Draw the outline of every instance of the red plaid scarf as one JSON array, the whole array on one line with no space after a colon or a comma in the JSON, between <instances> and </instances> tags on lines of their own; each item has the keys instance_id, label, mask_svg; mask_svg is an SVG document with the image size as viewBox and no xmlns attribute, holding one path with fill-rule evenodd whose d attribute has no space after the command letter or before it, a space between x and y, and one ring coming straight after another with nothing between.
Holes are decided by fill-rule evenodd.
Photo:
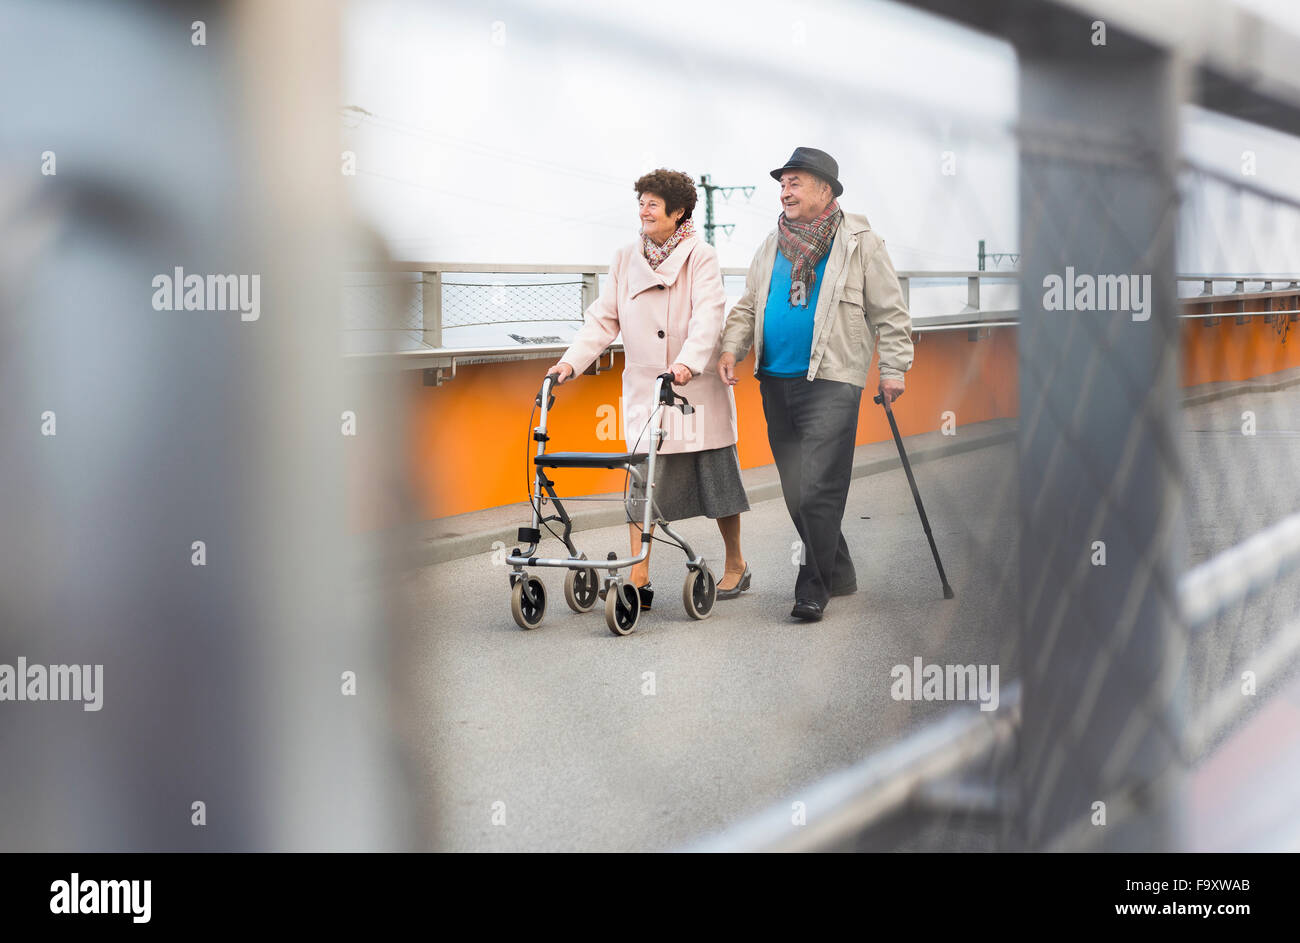
<instances>
[{"instance_id":1,"label":"red plaid scarf","mask_svg":"<svg viewBox=\"0 0 1300 943\"><path fill-rule=\"evenodd\" d=\"M810 223L791 223L782 212L778 220L778 246L780 251L792 264L790 305L800 304L807 308L807 299L811 297L815 278L816 265L829 249L843 216L837 202L834 198L824 212Z\"/></svg>"},{"instance_id":2,"label":"red plaid scarf","mask_svg":"<svg viewBox=\"0 0 1300 943\"><path fill-rule=\"evenodd\" d=\"M648 263L652 269L656 269L668 256L681 241L695 234L692 219L687 219L681 223L670 237L661 245L656 245L648 236L642 235L643 253Z\"/></svg>"}]
</instances>

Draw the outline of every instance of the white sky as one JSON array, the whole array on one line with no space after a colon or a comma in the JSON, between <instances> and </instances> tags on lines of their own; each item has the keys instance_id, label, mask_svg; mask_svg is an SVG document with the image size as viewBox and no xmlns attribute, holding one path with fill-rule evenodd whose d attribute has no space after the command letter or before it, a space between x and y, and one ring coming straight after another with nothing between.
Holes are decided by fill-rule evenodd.
<instances>
[{"instance_id":1,"label":"white sky","mask_svg":"<svg viewBox=\"0 0 1300 943\"><path fill-rule=\"evenodd\" d=\"M726 185L755 185L754 197L716 198L717 222L736 224L731 236L717 235L723 265L743 266L775 221L777 185L767 175L798 145L820 146L840 161L844 209L867 214L900 269L975 268L977 240L985 238L990 251L1017 249L1016 150L1009 130L1016 113L1016 62L1011 46L885 0L659 0L653 4L561 0L534 3L366 0L351 5L345 35L344 101L374 116L344 119L346 145L357 153L358 176L350 179L356 205L388 241L395 258L426 261L606 264L617 247L634 239L638 226L632 182L644 171L663 165ZM1235 204L1226 194L1207 200L1200 244L1180 251L1180 269L1293 270L1300 268L1300 213L1274 214ZM1257 151L1259 185L1300 195L1300 141L1188 107L1184 151L1192 159L1239 174L1242 149ZM1241 4L1300 31L1300 1L1241 0ZM1250 232L1272 223L1282 236L1247 245L1236 231L1244 222ZM956 152L957 176L940 174L940 154ZM694 218L704 222L702 199Z\"/></svg>"}]
</instances>

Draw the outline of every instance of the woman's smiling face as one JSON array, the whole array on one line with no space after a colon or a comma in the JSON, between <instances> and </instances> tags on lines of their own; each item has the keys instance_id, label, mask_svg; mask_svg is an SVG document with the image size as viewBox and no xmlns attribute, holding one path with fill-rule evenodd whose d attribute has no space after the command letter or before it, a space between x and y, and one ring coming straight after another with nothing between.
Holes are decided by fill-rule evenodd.
<instances>
[{"instance_id":1,"label":"woman's smiling face","mask_svg":"<svg viewBox=\"0 0 1300 943\"><path fill-rule=\"evenodd\" d=\"M657 244L661 244L671 237L677 226L678 221L684 213L684 209L679 209L671 216L667 215L665 200L656 194L647 191L639 197L639 213L642 226L641 232Z\"/></svg>"}]
</instances>

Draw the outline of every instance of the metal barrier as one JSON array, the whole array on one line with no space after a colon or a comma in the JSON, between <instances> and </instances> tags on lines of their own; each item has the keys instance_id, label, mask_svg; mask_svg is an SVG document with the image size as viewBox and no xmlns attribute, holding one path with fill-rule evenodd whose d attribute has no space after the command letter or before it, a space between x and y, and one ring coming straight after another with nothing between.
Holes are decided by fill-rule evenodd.
<instances>
[{"instance_id":1,"label":"metal barrier","mask_svg":"<svg viewBox=\"0 0 1300 943\"><path fill-rule=\"evenodd\" d=\"M806 827L792 828L790 805L780 804L682 850L698 852L774 852L848 850L870 844L872 832L902 817L966 810L996 817L1007 815L1014 800L1010 790L993 786L962 786L961 779L999 750L1013 752L1022 714L1021 685L1016 681L1004 692L999 709L990 716L968 709L954 709L944 718L850 767L799 792L810 815ZM1294 514L1183 575L1177 589L1186 629L1200 629L1237 602L1268 590L1282 576L1300 568L1300 514ZM1200 758L1211 742L1238 718L1243 708L1240 693L1231 687L1221 691L1185 725L1181 746L1182 761L1189 766ZM1265 687L1300 657L1300 620L1290 620L1254 660L1258 685ZM1084 844L1083 825L1057 840L1058 851Z\"/></svg>"},{"instance_id":2,"label":"metal barrier","mask_svg":"<svg viewBox=\"0 0 1300 943\"><path fill-rule=\"evenodd\" d=\"M465 263L407 262L392 264L386 281L367 271L368 280L345 287L345 332L404 335L408 346L345 354L349 362L409 369L442 369L444 379L454 375L455 366L554 357L566 350L569 342L558 339L530 340L517 346L445 346L444 328L474 325L569 321L580 325L584 311L598 295L598 279L607 273L608 266L517 265ZM1019 307L984 309L985 285L991 282L1015 282L1020 276L1016 271L910 270L897 272L906 299L914 282L966 282L967 302L957 311L913 318L913 335L965 330L974 341L982 330L1018 325ZM1227 301L1243 304L1233 315L1239 324L1250 318L1300 317L1298 308L1270 309L1271 300L1300 293L1300 275L1234 272L1178 274L1177 282L1203 286L1199 294L1179 295L1185 305ZM579 277L550 282L504 281L500 276ZM1183 311L1180 318L1216 320L1226 315ZM724 278L739 279L746 274L745 268L723 267ZM492 280L460 281L446 276L498 276ZM487 306L467 300L472 292L491 299ZM472 312L500 307L500 315L486 318ZM1225 282L1233 286L1228 292L1215 289ZM621 352L621 344L615 343L608 350ZM401 324L384 323L395 316ZM405 274L410 281L395 280Z\"/></svg>"}]
</instances>

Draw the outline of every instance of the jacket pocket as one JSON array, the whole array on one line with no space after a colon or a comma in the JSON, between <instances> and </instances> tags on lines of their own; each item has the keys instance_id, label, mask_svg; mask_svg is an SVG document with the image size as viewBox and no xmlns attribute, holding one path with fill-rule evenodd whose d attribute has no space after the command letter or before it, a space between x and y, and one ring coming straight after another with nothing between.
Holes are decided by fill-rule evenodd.
<instances>
[{"instance_id":1,"label":"jacket pocket","mask_svg":"<svg viewBox=\"0 0 1300 943\"><path fill-rule=\"evenodd\" d=\"M840 302L839 319L844 322L847 330L848 339L854 344L861 344L867 340L867 327L863 288L859 285L845 284ZM849 356L848 360L854 359Z\"/></svg>"}]
</instances>

